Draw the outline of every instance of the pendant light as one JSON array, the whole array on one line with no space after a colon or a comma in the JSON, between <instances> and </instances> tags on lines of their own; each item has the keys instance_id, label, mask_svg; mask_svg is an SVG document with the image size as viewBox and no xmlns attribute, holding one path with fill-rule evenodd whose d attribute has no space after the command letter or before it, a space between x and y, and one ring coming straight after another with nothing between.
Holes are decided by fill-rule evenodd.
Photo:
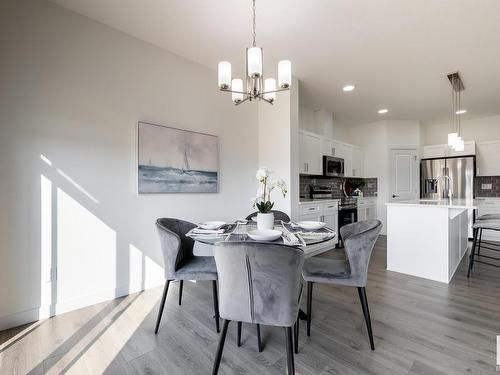
<instances>
[{"instance_id":1,"label":"pendant light","mask_svg":"<svg viewBox=\"0 0 500 375\"><path fill-rule=\"evenodd\" d=\"M452 89L452 102L451 125L451 130L448 136L448 145L458 152L464 151L465 146L464 141L460 135L461 119L461 115L465 113L461 106L461 93L465 88L458 72L447 75L450 82Z\"/></svg>"},{"instance_id":2,"label":"pendant light","mask_svg":"<svg viewBox=\"0 0 500 375\"><path fill-rule=\"evenodd\" d=\"M274 78L268 78L264 79L263 72L263 49L256 46L256 11L255 0L252 0L252 47L247 48L246 53L246 87L244 87L243 80L238 78L232 79L231 63L224 61L218 63L218 85L220 90L231 93L234 104L238 105L246 101L259 100L263 100L272 105L276 99L276 93L282 91L289 90L291 85L291 62L287 60L278 61L278 88Z\"/></svg>"}]
</instances>

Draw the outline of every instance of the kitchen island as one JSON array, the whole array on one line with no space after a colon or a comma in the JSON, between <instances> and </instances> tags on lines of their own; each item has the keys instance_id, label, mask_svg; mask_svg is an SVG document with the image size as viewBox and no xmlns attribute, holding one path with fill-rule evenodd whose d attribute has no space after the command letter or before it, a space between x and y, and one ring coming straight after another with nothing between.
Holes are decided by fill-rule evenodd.
<instances>
[{"instance_id":1,"label":"kitchen island","mask_svg":"<svg viewBox=\"0 0 500 375\"><path fill-rule=\"evenodd\" d=\"M467 253L468 243L469 211L476 209L472 201L460 199L450 200L420 200L391 202L387 204L387 269L393 271L446 283L450 282L463 256Z\"/></svg>"}]
</instances>

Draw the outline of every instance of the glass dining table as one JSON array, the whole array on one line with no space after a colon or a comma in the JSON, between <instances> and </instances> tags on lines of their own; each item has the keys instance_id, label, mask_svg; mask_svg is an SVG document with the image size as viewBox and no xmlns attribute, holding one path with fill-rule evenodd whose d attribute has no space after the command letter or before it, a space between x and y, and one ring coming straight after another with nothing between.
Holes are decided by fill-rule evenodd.
<instances>
[{"instance_id":1,"label":"glass dining table","mask_svg":"<svg viewBox=\"0 0 500 375\"><path fill-rule=\"evenodd\" d=\"M308 248L315 247L323 244L327 247L327 242L331 241L333 249L335 239L337 235L335 231L330 228L326 227L316 230L305 230L293 223L285 223L281 221L275 221L273 229L282 231L283 235L271 243L296 247L302 249L305 253ZM254 221L242 222L237 222L225 225L224 233L216 234L196 234L191 231L186 235L190 237L195 241L193 252L194 256L213 256L213 246L218 242L224 241L251 242L270 243L265 241L254 241L247 233L258 228ZM307 314L301 309L299 309L299 320L307 320ZM295 237L299 241L289 241ZM292 236L288 236L291 232Z\"/></svg>"},{"instance_id":2,"label":"glass dining table","mask_svg":"<svg viewBox=\"0 0 500 375\"><path fill-rule=\"evenodd\" d=\"M252 221L245 222L237 222L225 225L224 233L214 234L208 234L189 232L187 235L195 241L195 244L193 252L195 256L213 256L213 245L218 242L224 241L241 242L252 242L269 243L269 241L256 241L251 238L248 233L257 229L256 223ZM271 243L280 244L301 248L304 250L309 247L326 243L335 239L337 235L335 231L330 228L326 227L316 230L305 230L293 223L285 223L281 221L275 221L273 229L281 231L283 235Z\"/></svg>"}]
</instances>

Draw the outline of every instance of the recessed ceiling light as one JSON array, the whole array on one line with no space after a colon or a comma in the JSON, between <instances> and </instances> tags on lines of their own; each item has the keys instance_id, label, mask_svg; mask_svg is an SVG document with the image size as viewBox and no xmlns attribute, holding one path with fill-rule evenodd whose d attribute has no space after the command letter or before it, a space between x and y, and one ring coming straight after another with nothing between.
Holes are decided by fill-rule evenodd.
<instances>
[{"instance_id":1,"label":"recessed ceiling light","mask_svg":"<svg viewBox=\"0 0 500 375\"><path fill-rule=\"evenodd\" d=\"M345 92L349 92L354 90L355 88L355 86L353 85L347 85L343 87L343 91Z\"/></svg>"},{"instance_id":2,"label":"recessed ceiling light","mask_svg":"<svg viewBox=\"0 0 500 375\"><path fill-rule=\"evenodd\" d=\"M388 109L381 109L379 110L378 111L379 114L384 114L388 112Z\"/></svg>"},{"instance_id":3,"label":"recessed ceiling light","mask_svg":"<svg viewBox=\"0 0 500 375\"><path fill-rule=\"evenodd\" d=\"M457 110L455 113L459 115L462 114L466 113L468 111L464 109L460 109L462 110Z\"/></svg>"}]
</instances>

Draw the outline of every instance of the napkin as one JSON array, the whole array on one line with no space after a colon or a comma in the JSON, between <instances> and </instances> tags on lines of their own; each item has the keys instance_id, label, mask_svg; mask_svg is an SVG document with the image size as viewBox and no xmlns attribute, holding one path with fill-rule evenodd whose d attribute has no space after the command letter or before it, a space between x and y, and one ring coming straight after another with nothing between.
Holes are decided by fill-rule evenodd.
<instances>
[{"instance_id":1,"label":"napkin","mask_svg":"<svg viewBox=\"0 0 500 375\"><path fill-rule=\"evenodd\" d=\"M304 245L299 239L296 235L290 232L284 227L283 226L282 234L283 234L282 238L285 245Z\"/></svg>"}]
</instances>

